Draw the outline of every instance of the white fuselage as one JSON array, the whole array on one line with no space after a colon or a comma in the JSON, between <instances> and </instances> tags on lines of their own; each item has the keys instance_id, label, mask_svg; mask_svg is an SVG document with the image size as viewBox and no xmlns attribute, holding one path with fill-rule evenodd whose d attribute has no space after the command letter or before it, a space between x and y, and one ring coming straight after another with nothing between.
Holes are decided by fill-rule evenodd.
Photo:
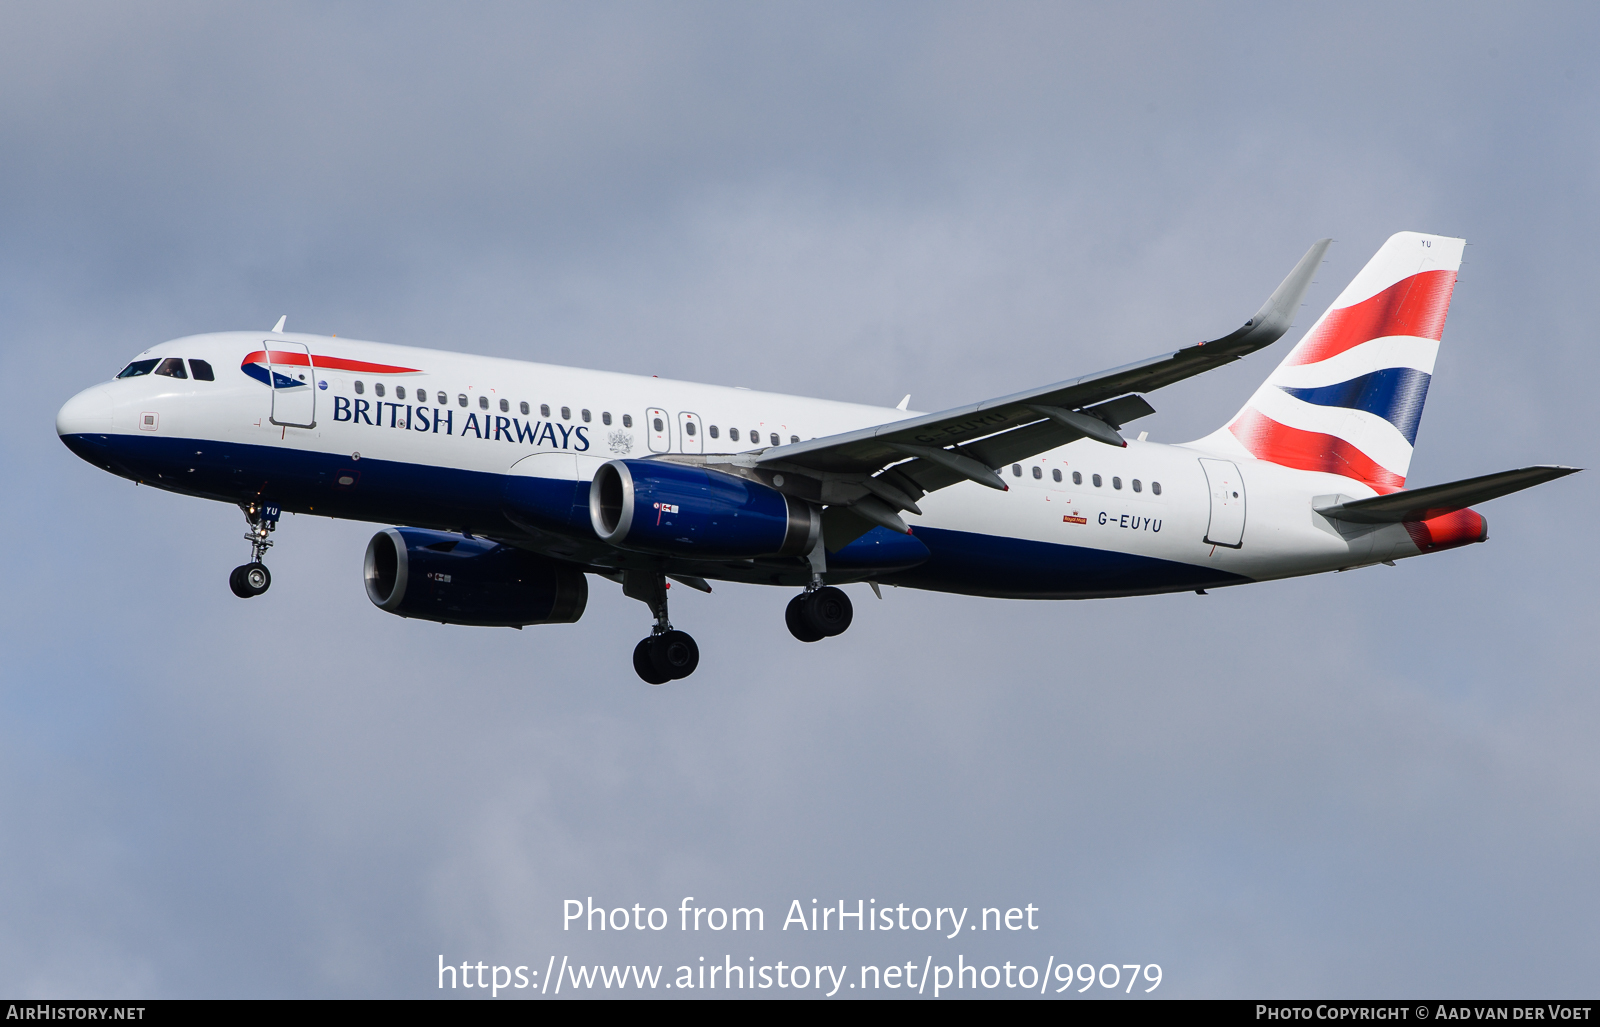
<instances>
[{"instance_id":1,"label":"white fuselage","mask_svg":"<svg viewBox=\"0 0 1600 1027\"><path fill-rule=\"evenodd\" d=\"M98 384L69 401L58 416L58 431L83 458L158 487L234 502L268 499L295 510L388 523L426 521L440 529L516 534L493 517L492 482L518 474L587 480L604 460L664 454L729 455L901 420L906 411L741 389L310 335L223 333L182 338L149 349L139 359L205 360L216 372L213 382L149 374ZM1375 494L1355 479L1258 462L1221 432L1201 442L1175 446L1134 440L1119 449L1087 438L1000 469L1009 492L963 483L928 494L906 520L936 558L902 583L941 590L1022 597L1080 597L1172 591L1306 574L1415 555L1419 550L1402 525L1358 528L1330 523L1313 506ZM270 368L271 372L308 374L307 388L273 389L249 355L287 348L309 350L311 366ZM1237 496L1220 495L1202 467L1201 458L1232 462ZM1243 519L1237 547L1215 544L1217 519ZM460 518L449 515L459 487Z\"/></svg>"}]
</instances>

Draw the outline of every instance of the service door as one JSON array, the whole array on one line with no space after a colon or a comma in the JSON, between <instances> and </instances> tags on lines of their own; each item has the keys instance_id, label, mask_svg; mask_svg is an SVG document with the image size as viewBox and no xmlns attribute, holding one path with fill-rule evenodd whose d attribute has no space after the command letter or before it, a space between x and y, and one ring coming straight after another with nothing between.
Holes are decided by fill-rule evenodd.
<instances>
[{"instance_id":1,"label":"service door","mask_svg":"<svg viewBox=\"0 0 1600 1027\"><path fill-rule=\"evenodd\" d=\"M1242 535L1245 523L1246 504L1244 483L1236 465L1233 461L1201 458L1200 462L1207 479L1210 496L1210 520L1204 539L1205 543L1237 549L1242 546Z\"/></svg>"},{"instance_id":2,"label":"service door","mask_svg":"<svg viewBox=\"0 0 1600 1027\"><path fill-rule=\"evenodd\" d=\"M273 425L315 428L315 396L317 391L313 364L309 348L303 344L275 340L266 342L270 378L273 384L271 421Z\"/></svg>"},{"instance_id":3,"label":"service door","mask_svg":"<svg viewBox=\"0 0 1600 1027\"><path fill-rule=\"evenodd\" d=\"M663 409L652 408L646 411L646 423L645 427L648 434L649 448L652 452L663 453L670 452L670 429L668 415Z\"/></svg>"},{"instance_id":4,"label":"service door","mask_svg":"<svg viewBox=\"0 0 1600 1027\"><path fill-rule=\"evenodd\" d=\"M681 412L678 416L679 442L682 452L698 454L703 452L702 426L697 414L685 412Z\"/></svg>"}]
</instances>

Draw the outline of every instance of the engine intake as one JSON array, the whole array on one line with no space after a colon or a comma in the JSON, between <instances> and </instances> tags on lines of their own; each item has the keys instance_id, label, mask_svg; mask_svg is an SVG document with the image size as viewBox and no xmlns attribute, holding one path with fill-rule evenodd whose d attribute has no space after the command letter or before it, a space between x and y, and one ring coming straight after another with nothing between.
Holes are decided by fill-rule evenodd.
<instances>
[{"instance_id":1,"label":"engine intake","mask_svg":"<svg viewBox=\"0 0 1600 1027\"><path fill-rule=\"evenodd\" d=\"M644 460L612 460L600 467L591 483L589 499L591 525L600 539L623 548L671 555L711 558L749 558L765 556L799 556L810 552L821 532L821 516L818 507L757 482L703 467Z\"/></svg>"},{"instance_id":2,"label":"engine intake","mask_svg":"<svg viewBox=\"0 0 1600 1027\"><path fill-rule=\"evenodd\" d=\"M485 540L416 528L388 528L374 535L366 549L364 569L365 587L370 600L381 609L400 616L461 625L522 627L527 625L576 622L587 607L587 577L579 570L519 549Z\"/></svg>"}]
</instances>

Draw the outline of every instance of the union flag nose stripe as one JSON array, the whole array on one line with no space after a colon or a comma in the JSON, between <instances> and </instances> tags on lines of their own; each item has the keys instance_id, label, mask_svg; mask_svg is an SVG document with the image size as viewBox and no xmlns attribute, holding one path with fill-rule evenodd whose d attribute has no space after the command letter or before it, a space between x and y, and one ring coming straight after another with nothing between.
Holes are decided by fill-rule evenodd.
<instances>
[{"instance_id":1,"label":"union flag nose stripe","mask_svg":"<svg viewBox=\"0 0 1600 1027\"><path fill-rule=\"evenodd\" d=\"M1303 387L1277 386L1284 392L1300 400L1321 406L1362 410L1383 418L1396 427L1410 444L1415 445L1416 435L1431 378L1428 373L1409 367L1394 367L1375 371L1340 383L1318 387Z\"/></svg>"},{"instance_id":2,"label":"union flag nose stripe","mask_svg":"<svg viewBox=\"0 0 1600 1027\"><path fill-rule=\"evenodd\" d=\"M276 371L270 371L265 363L260 364L247 362L241 365L241 370L247 375L275 389L291 389L303 387L310 387L311 382L302 382Z\"/></svg>"},{"instance_id":3,"label":"union flag nose stripe","mask_svg":"<svg viewBox=\"0 0 1600 1027\"><path fill-rule=\"evenodd\" d=\"M1430 270L1411 275L1365 300L1346 307L1331 309L1309 335L1300 342L1284 362L1285 366L1311 364L1341 353L1370 340L1390 336L1412 336L1440 340L1456 278L1454 270Z\"/></svg>"},{"instance_id":4,"label":"union flag nose stripe","mask_svg":"<svg viewBox=\"0 0 1600 1027\"><path fill-rule=\"evenodd\" d=\"M1332 435L1298 429L1280 423L1248 407L1228 428L1250 452L1259 459L1297 469L1332 473L1362 481L1381 494L1397 491L1404 486L1404 476L1383 467L1349 442Z\"/></svg>"},{"instance_id":5,"label":"union flag nose stripe","mask_svg":"<svg viewBox=\"0 0 1600 1027\"><path fill-rule=\"evenodd\" d=\"M375 374L404 374L421 373L420 369L354 360L318 354L313 354L310 360L304 352L270 350L270 363L276 365L289 365L308 366L314 361L316 369L337 370ZM265 365L269 362L268 350L251 352L242 362L241 367L252 364Z\"/></svg>"}]
</instances>

